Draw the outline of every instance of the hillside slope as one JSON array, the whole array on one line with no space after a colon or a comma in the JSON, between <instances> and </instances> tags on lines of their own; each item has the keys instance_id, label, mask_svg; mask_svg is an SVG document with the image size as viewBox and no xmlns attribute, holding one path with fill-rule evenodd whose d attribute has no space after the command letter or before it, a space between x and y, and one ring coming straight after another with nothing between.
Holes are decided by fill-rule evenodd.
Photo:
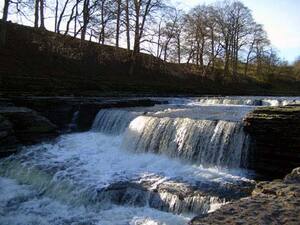
<instances>
[{"instance_id":1,"label":"hillside slope","mask_svg":"<svg viewBox=\"0 0 300 225\"><path fill-rule=\"evenodd\" d=\"M111 95L198 95L206 94L223 95L300 95L300 83L291 79L283 78L271 83L260 83L249 78L243 78L237 81L224 81L213 80L215 76L201 77L194 66L190 65L165 63L158 59L146 54L138 54L133 67L131 52L124 49L100 45L96 43L85 41L81 41L72 37L60 35L47 31L10 23L8 23L8 34L6 47L0 50L0 94L4 96L33 95L47 96L54 95L67 95L88 96Z\"/></svg>"}]
</instances>

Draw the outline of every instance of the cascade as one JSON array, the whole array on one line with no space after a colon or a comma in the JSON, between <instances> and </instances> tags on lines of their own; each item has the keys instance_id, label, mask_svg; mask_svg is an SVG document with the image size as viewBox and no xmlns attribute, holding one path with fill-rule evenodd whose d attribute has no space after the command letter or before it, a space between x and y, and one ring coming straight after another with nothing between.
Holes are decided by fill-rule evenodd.
<instances>
[{"instance_id":1,"label":"cascade","mask_svg":"<svg viewBox=\"0 0 300 225\"><path fill-rule=\"evenodd\" d=\"M92 126L92 130L94 131L101 132L109 134L119 134L125 131L128 126L128 124L139 114L136 112L131 112L126 110L122 110L114 109L115 110L107 109L103 109L98 112Z\"/></svg>"},{"instance_id":2,"label":"cascade","mask_svg":"<svg viewBox=\"0 0 300 225\"><path fill-rule=\"evenodd\" d=\"M243 131L243 127L239 122L200 120L195 120L187 118L161 118L155 117L139 116L131 122L125 134L124 143L126 149L136 152L148 152L168 155L171 157L180 158L206 166L239 167L245 167L247 162L248 137Z\"/></svg>"},{"instance_id":3,"label":"cascade","mask_svg":"<svg viewBox=\"0 0 300 225\"><path fill-rule=\"evenodd\" d=\"M298 97L283 97L279 98L271 97L254 97L248 96L250 97L210 97L198 98L196 102L192 100L191 104L199 104L220 105L218 104L227 105L244 105L263 106L284 106L290 104L299 104L300 102L300 98Z\"/></svg>"},{"instance_id":4,"label":"cascade","mask_svg":"<svg viewBox=\"0 0 300 225\"><path fill-rule=\"evenodd\" d=\"M17 154L0 160L0 197L3 216L0 220L4 224L21 224L11 219L17 215L22 215L26 224L78 224L82 221L86 221L90 224L106 224L110 225L121 224L184 224L194 216L211 212L228 202L248 195L255 185L247 172L241 168L247 168L249 136L244 133L241 119L253 107L242 107L218 106L197 106L197 101L189 106L190 100L175 100L173 105L158 106L145 108L101 109L96 116L90 131L81 133L73 133L62 135L54 141L25 147ZM74 113L70 128L76 125L78 113ZM40 215L45 215L47 223L43 223ZM58 209L54 214L50 209ZM1 189L2 184L7 187Z\"/></svg>"}]
</instances>

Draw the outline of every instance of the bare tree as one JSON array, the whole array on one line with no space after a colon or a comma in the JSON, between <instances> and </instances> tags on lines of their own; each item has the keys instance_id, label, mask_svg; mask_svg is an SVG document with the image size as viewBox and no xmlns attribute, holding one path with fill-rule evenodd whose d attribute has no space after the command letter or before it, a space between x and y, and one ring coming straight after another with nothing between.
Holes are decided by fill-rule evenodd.
<instances>
[{"instance_id":1,"label":"bare tree","mask_svg":"<svg viewBox=\"0 0 300 225\"><path fill-rule=\"evenodd\" d=\"M162 7L164 5L163 4L162 0L146 0L148 1L140 0L134 0L134 5L133 3L134 11L134 18L135 22L134 31L134 48L133 52L135 53L139 53L140 52L140 48L141 40L144 34L145 30L145 25L149 16L153 11L158 9Z\"/></svg>"},{"instance_id":2,"label":"bare tree","mask_svg":"<svg viewBox=\"0 0 300 225\"><path fill-rule=\"evenodd\" d=\"M252 32L249 40L248 47L248 52L246 58L244 73L245 77L248 73L249 64L255 59L260 56L260 49L264 48L264 46L269 46L270 43L267 37L267 35L265 31L263 29L262 25L254 23L252 27Z\"/></svg>"}]
</instances>

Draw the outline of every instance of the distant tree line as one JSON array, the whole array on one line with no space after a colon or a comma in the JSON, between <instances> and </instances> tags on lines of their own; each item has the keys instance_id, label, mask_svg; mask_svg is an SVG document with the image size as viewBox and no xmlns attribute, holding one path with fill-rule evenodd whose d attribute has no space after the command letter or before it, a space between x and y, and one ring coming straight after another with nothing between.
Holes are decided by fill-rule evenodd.
<instances>
[{"instance_id":1,"label":"distant tree line","mask_svg":"<svg viewBox=\"0 0 300 225\"><path fill-rule=\"evenodd\" d=\"M278 73L284 68L288 73L297 67L293 68L279 58L276 52L272 47L263 26L255 21L250 10L241 1L222 1L209 5L200 5L193 8L187 13L172 6L165 0L5 0L2 21L6 21L11 17L32 25L37 28L50 30L63 35L71 35L82 39L109 45L126 48L136 54L140 52L147 52L167 62L191 64L197 65L202 75L214 74L221 70L223 76L230 76L234 78L239 76L258 75ZM1 44L5 43L5 23L1 23Z\"/></svg>"}]
</instances>

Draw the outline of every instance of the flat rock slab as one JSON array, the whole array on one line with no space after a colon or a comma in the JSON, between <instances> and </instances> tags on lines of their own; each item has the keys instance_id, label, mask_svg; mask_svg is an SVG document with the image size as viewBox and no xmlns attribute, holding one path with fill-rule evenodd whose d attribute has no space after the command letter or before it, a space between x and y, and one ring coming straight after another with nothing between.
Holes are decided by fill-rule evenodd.
<instances>
[{"instance_id":1,"label":"flat rock slab","mask_svg":"<svg viewBox=\"0 0 300 225\"><path fill-rule=\"evenodd\" d=\"M265 107L259 108L248 114L244 121L244 130L249 133L251 137L251 144L250 148L251 156L249 164L250 168L254 170L258 173L270 179L275 178L281 178L292 170L300 165L300 105L292 105L294 106L272 107Z\"/></svg>"},{"instance_id":2,"label":"flat rock slab","mask_svg":"<svg viewBox=\"0 0 300 225\"><path fill-rule=\"evenodd\" d=\"M9 106L7 107L0 107L0 114L9 115L9 114L24 113L28 113L32 112L32 110L28 108L22 107Z\"/></svg>"},{"instance_id":3,"label":"flat rock slab","mask_svg":"<svg viewBox=\"0 0 300 225\"><path fill-rule=\"evenodd\" d=\"M293 170L291 174L287 175L284 180L276 180L272 182L262 182L258 183L252 194L252 197L242 199L242 200L224 206L220 209L206 216L200 216L193 219L190 223L190 225L204 225L209 224L213 225L224 224L240 224L247 225L258 224L262 225L277 224L281 224L298 225L300 220L300 168L298 168Z\"/></svg>"}]
</instances>

